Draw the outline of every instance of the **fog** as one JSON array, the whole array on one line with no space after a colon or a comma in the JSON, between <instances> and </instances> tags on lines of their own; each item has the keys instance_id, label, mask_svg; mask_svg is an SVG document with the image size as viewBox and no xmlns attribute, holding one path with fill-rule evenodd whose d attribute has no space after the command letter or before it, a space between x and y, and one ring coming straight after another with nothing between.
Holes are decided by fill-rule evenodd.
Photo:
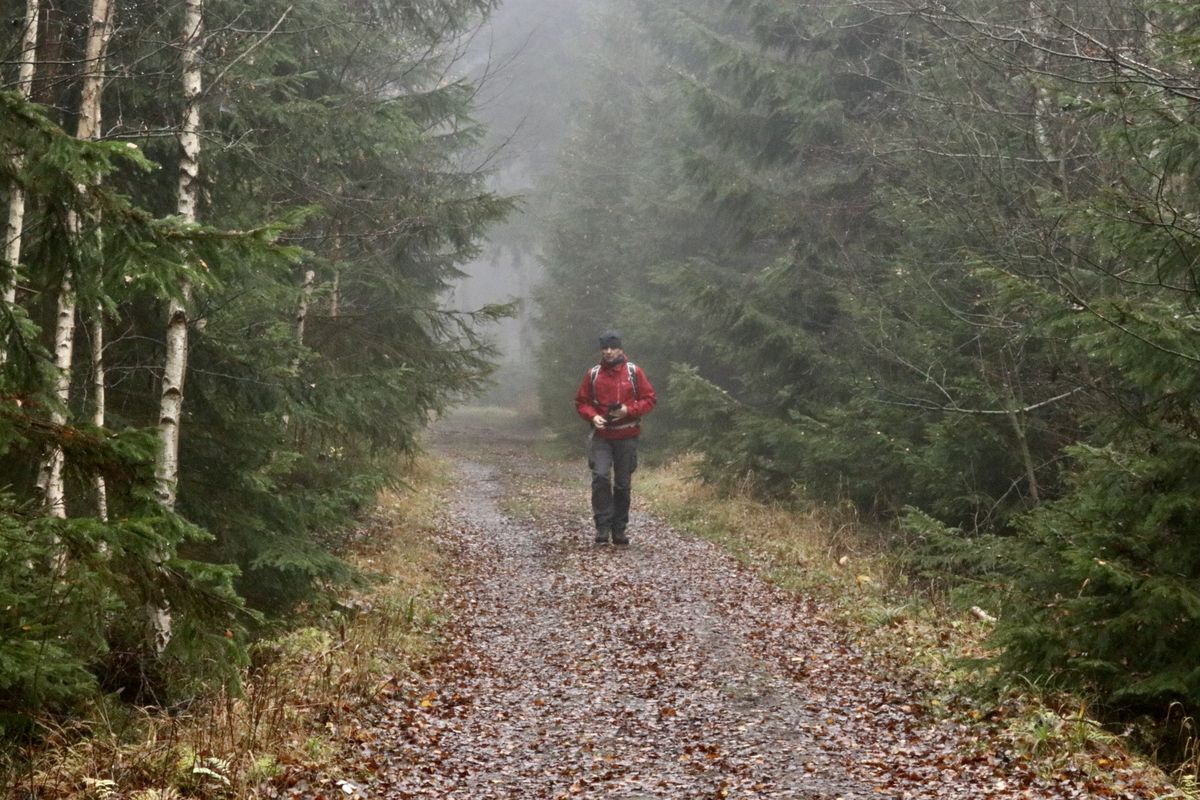
<instances>
[{"instance_id":1,"label":"fog","mask_svg":"<svg viewBox=\"0 0 1200 800\"><path fill-rule=\"evenodd\" d=\"M517 315L493 326L487 333L500 352L494 387L476 402L528 409L536 408L535 387L537 378L532 356L537 344L532 294L541 276L536 189L555 164L569 114L569 100L564 67L579 26L581 0L507 0L473 35L458 68L479 86L475 117L488 128L488 135L472 157L491 171L490 188L502 195L519 197L520 205L506 222L493 228L479 257L464 267L465 276L455 286L448 301L455 310L470 311L490 303L517 302Z\"/></svg>"}]
</instances>

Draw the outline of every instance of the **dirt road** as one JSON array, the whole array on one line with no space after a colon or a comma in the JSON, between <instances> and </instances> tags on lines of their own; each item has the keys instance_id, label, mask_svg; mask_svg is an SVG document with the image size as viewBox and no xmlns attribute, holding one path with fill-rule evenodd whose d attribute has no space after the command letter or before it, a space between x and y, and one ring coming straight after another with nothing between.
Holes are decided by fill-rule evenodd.
<instances>
[{"instance_id":1,"label":"dirt road","mask_svg":"<svg viewBox=\"0 0 1200 800\"><path fill-rule=\"evenodd\" d=\"M813 604L780 593L712 546L669 529L639 509L635 500L630 547L596 546L591 542L582 463L577 480L561 481L561 465L539 462L529 454L529 443L468 435L443 438L438 447L457 462L461 483L446 512L444 537L463 569L452 587L452 652L419 698L380 709L368 723L379 779L365 788L370 798L577 798L984 798L1156 797L1161 794L1142 785L1116 789L1091 783L1084 774L1036 776L1023 759L976 738L970 728L924 713L913 686L873 671ZM510 512L536 495L539 516Z\"/></svg>"}]
</instances>

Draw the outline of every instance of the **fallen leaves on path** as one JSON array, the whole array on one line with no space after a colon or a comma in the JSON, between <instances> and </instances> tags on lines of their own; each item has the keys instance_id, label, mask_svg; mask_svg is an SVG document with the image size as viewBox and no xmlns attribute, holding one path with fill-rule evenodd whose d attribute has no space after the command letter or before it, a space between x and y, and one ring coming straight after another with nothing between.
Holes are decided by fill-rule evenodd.
<instances>
[{"instance_id":1,"label":"fallen leaves on path","mask_svg":"<svg viewBox=\"0 0 1200 800\"><path fill-rule=\"evenodd\" d=\"M913 687L898 678L878 674L813 604L785 595L707 543L683 536L635 512L630 548L592 545L584 488L571 492L544 486L537 523L512 519L500 511L500 499L513 497L509 475L540 468L517 448L496 459L505 469L460 459L462 482L446 515L445 544L456 552L461 571L447 599L455 613L447 656L427 685L373 709L356 731L357 760L347 779L293 785L292 795L399 799L584 798L973 798L1149 798L1162 796L1162 786L1117 762L1092 775L1077 772L1040 776L1024 758L985 738L974 728L923 711Z\"/></svg>"}]
</instances>

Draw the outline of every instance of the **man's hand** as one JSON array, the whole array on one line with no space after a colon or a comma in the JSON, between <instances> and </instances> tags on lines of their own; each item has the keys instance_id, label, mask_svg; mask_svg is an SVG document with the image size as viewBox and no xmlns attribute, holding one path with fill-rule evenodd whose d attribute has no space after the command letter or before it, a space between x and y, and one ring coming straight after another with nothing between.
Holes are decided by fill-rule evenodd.
<instances>
[{"instance_id":1,"label":"man's hand","mask_svg":"<svg viewBox=\"0 0 1200 800\"><path fill-rule=\"evenodd\" d=\"M592 418L592 423L595 428L599 430L604 429L606 425L606 421L604 416L601 415L597 415Z\"/></svg>"},{"instance_id":2,"label":"man's hand","mask_svg":"<svg viewBox=\"0 0 1200 800\"><path fill-rule=\"evenodd\" d=\"M621 419L626 417L629 413L627 407L623 404L611 411L609 415L612 419Z\"/></svg>"}]
</instances>

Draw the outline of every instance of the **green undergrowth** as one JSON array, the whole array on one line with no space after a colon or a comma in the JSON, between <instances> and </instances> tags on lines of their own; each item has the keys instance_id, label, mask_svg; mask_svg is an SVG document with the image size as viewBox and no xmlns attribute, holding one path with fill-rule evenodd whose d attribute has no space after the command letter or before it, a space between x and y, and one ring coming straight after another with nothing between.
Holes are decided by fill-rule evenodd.
<instances>
[{"instance_id":1,"label":"green undergrowth","mask_svg":"<svg viewBox=\"0 0 1200 800\"><path fill-rule=\"evenodd\" d=\"M987 609L955 609L931 587L914 584L906 574L903 537L860 518L848 507L801 506L763 503L746 492L726 493L697 479L695 457L686 457L638 472L634 498L667 524L715 543L785 590L818 601L822 616L842 628L855 645L889 672L909 675L922 696L916 699L926 713L987 729L990 742L997 742L1045 776L1082 771L1100 784L1122 786L1133 780L1162 781L1158 768L1131 753L1124 735L1113 734L1089 715L1087 699L1059 694L1002 674L989 666L990 653L986 640L991 623ZM1160 797L1200 798L1188 770L1175 774L1176 787Z\"/></svg>"},{"instance_id":2,"label":"green undergrowth","mask_svg":"<svg viewBox=\"0 0 1200 800\"><path fill-rule=\"evenodd\" d=\"M346 537L344 557L366 577L359 589L339 595L321 608L307 608L292 628L250 646L251 660L236 691L215 691L183 708L161 709L134 707L113 698L98 698L84 718L40 720L45 734L36 746L10 755L2 764L0 794L12 797L162 800L185 797L240 798L260 796L262 787L289 772L319 772L338 763L355 710L382 698L404 693L437 649L440 614L435 599L440 591L437 577L447 566L431 537L450 478L446 465L427 456L402 466L407 482L403 489L384 493L374 514Z\"/></svg>"}]
</instances>

